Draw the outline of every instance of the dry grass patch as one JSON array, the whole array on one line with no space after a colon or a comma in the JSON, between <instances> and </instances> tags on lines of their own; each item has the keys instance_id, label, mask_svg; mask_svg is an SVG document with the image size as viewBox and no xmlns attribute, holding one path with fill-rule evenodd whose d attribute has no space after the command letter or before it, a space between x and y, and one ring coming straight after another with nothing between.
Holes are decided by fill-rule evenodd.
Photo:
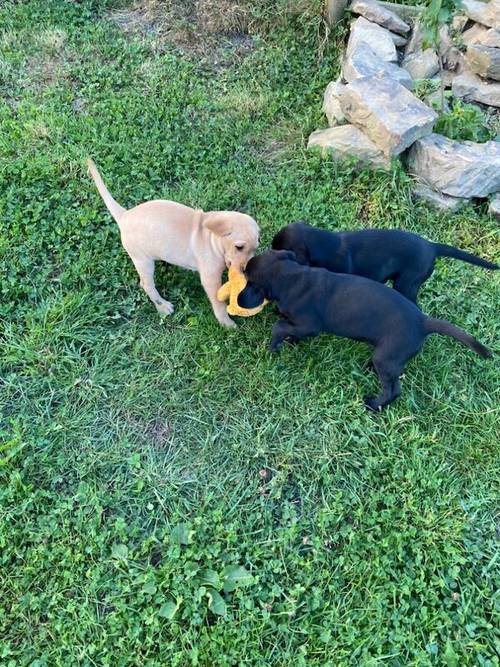
<instances>
[{"instance_id":1,"label":"dry grass patch","mask_svg":"<svg viewBox=\"0 0 500 667\"><path fill-rule=\"evenodd\" d=\"M268 163L282 163L296 155L297 151L300 147L305 145L306 138L304 134L303 129L292 120L282 120L275 125L272 129L260 137L255 137L254 144L252 148L255 155L262 161Z\"/></svg>"},{"instance_id":2,"label":"dry grass patch","mask_svg":"<svg viewBox=\"0 0 500 667\"><path fill-rule=\"evenodd\" d=\"M322 0L241 0L236 2L232 0L138 0L126 9L113 11L108 17L125 31L132 34L155 34L185 50L197 53L207 53L221 46L220 41L221 36L239 36L259 33L263 34L286 23L292 15L300 14L306 17L317 19L321 14ZM241 47L241 40L234 46ZM229 40L229 45L235 40Z\"/></svg>"},{"instance_id":3,"label":"dry grass patch","mask_svg":"<svg viewBox=\"0 0 500 667\"><path fill-rule=\"evenodd\" d=\"M268 103L268 96L263 92L257 92L241 89L236 89L227 92L220 96L219 103L223 109L231 115L236 116L248 117L263 111Z\"/></svg>"}]
</instances>

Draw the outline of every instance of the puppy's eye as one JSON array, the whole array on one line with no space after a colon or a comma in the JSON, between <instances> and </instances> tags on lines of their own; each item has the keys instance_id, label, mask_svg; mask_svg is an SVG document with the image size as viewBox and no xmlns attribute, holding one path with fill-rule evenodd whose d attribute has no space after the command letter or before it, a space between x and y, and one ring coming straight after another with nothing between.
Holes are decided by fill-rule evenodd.
<instances>
[{"instance_id":1,"label":"puppy's eye","mask_svg":"<svg viewBox=\"0 0 500 667\"><path fill-rule=\"evenodd\" d=\"M241 251L244 249L244 245L242 244L236 244L235 246L236 250Z\"/></svg>"}]
</instances>

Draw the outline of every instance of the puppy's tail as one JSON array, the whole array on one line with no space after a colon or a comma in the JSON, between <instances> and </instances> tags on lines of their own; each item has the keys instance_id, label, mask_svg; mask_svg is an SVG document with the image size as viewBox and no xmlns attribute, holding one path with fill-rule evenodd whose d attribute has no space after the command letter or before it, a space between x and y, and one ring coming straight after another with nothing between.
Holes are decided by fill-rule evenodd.
<instances>
[{"instance_id":1,"label":"puppy's tail","mask_svg":"<svg viewBox=\"0 0 500 667\"><path fill-rule=\"evenodd\" d=\"M480 356L484 358L488 358L492 356L492 352L472 336L460 328L445 320L430 318L426 318L424 325L425 331L428 333L437 333L448 336L457 340L474 351Z\"/></svg>"},{"instance_id":2,"label":"puppy's tail","mask_svg":"<svg viewBox=\"0 0 500 667\"><path fill-rule=\"evenodd\" d=\"M119 224L121 218L126 210L118 204L109 192L100 175L94 162L89 158L87 161L88 172L94 181L97 188L107 208L117 223Z\"/></svg>"},{"instance_id":3,"label":"puppy's tail","mask_svg":"<svg viewBox=\"0 0 500 667\"><path fill-rule=\"evenodd\" d=\"M459 259L465 262L473 264L491 270L498 270L500 266L497 264L490 262L472 254L446 244L434 243L433 246L437 257L450 257Z\"/></svg>"}]
</instances>

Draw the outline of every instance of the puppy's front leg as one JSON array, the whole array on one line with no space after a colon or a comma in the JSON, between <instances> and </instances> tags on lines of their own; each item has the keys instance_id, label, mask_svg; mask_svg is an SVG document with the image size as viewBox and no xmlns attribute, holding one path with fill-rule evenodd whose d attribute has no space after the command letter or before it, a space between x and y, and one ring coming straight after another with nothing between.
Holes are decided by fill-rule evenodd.
<instances>
[{"instance_id":1,"label":"puppy's front leg","mask_svg":"<svg viewBox=\"0 0 500 667\"><path fill-rule=\"evenodd\" d=\"M220 302L217 298L217 293L222 283L220 271L216 273L200 270L200 276L201 282L210 301L215 315L219 323L224 326L231 327L235 327L237 326L227 313L227 306L225 302Z\"/></svg>"},{"instance_id":2,"label":"puppy's front leg","mask_svg":"<svg viewBox=\"0 0 500 667\"><path fill-rule=\"evenodd\" d=\"M287 339L291 340L295 342L300 336L298 329L291 323L280 318L273 326L272 335L270 346L270 351L275 352L279 351L283 345L284 341Z\"/></svg>"}]
</instances>

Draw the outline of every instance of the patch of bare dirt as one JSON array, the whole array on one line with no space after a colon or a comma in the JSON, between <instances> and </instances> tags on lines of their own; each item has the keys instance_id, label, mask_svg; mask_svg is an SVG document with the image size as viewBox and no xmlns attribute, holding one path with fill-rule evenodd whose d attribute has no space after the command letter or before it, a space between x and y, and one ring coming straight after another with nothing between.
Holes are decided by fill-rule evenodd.
<instances>
[{"instance_id":1,"label":"patch of bare dirt","mask_svg":"<svg viewBox=\"0 0 500 667\"><path fill-rule=\"evenodd\" d=\"M136 0L128 8L114 11L108 17L127 33L134 35L152 35L158 39L172 43L188 55L209 59L216 64L223 64L229 55L233 58L244 57L253 47L252 33L264 33L287 20L291 13L318 15L318 0L283 0L275 5L265 0Z\"/></svg>"},{"instance_id":2,"label":"patch of bare dirt","mask_svg":"<svg viewBox=\"0 0 500 667\"><path fill-rule=\"evenodd\" d=\"M228 0L138 0L127 8L110 13L109 18L128 34L138 36L153 36L157 42L168 42L174 45L187 55L209 60L215 65L224 65L229 55L232 59L244 57L253 47L253 39L248 35L249 19L248 8Z\"/></svg>"}]
</instances>

